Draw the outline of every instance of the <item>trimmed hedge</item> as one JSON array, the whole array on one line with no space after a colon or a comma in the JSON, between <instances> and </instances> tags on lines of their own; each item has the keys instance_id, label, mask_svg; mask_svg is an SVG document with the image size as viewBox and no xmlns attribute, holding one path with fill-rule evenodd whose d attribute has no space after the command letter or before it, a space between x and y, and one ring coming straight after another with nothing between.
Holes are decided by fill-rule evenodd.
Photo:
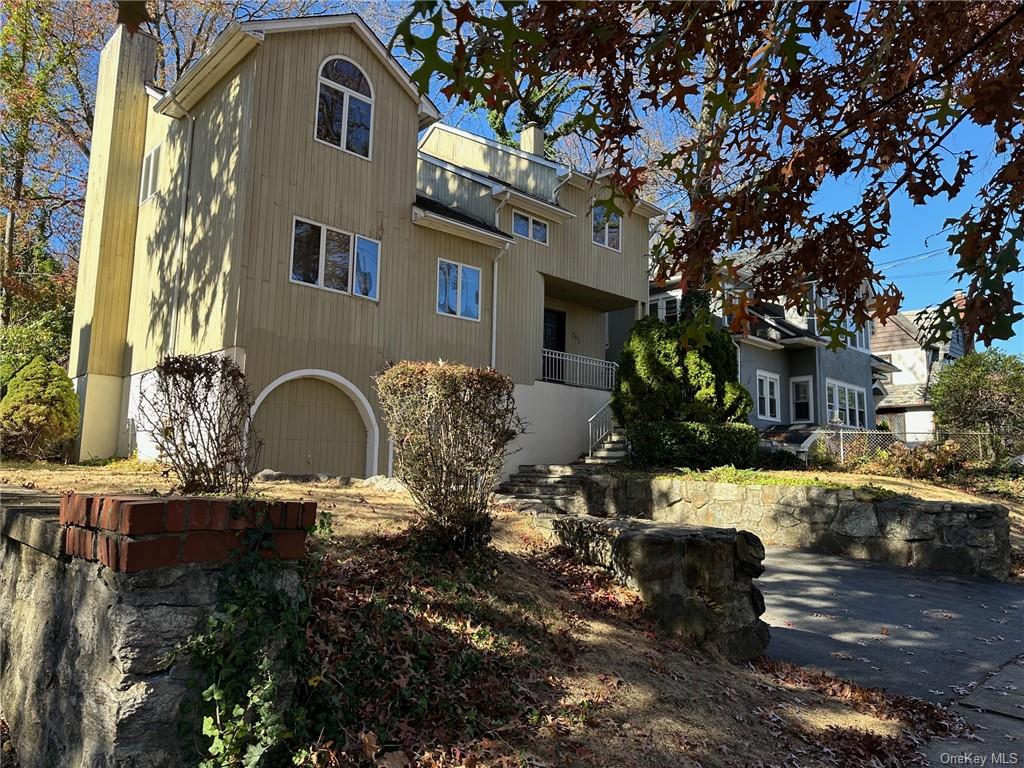
<instances>
[{"instance_id":1,"label":"trimmed hedge","mask_svg":"<svg viewBox=\"0 0 1024 768\"><path fill-rule=\"evenodd\" d=\"M755 462L760 439L757 429L753 425L735 423L713 424L673 421L633 423L626 428L633 464L642 467L686 467L696 469L707 469L719 466L751 467Z\"/></svg>"}]
</instances>

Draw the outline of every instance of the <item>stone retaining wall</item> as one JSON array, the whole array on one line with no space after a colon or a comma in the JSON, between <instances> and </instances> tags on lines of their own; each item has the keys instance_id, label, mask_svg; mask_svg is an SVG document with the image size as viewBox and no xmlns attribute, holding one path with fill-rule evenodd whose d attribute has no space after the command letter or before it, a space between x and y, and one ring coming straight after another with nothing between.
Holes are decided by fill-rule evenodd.
<instances>
[{"instance_id":1,"label":"stone retaining wall","mask_svg":"<svg viewBox=\"0 0 1024 768\"><path fill-rule=\"evenodd\" d=\"M755 533L765 544L792 546L896 564L1003 579L1009 574L1010 554L1008 510L1000 504L926 501L908 497L879 496L867 490L831 489L811 486L747 485L686 480L680 477L654 477L595 474L581 478L581 488L572 511L601 516L627 516L657 521L743 529Z\"/></svg>"},{"instance_id":2,"label":"stone retaining wall","mask_svg":"<svg viewBox=\"0 0 1024 768\"><path fill-rule=\"evenodd\" d=\"M278 547L265 551L266 556L290 561L304 556L305 528L315 518L315 504L261 503L242 508L230 499L68 496L59 501L52 497L29 497L12 502L6 490L0 518L0 705L11 728L21 768L57 766L151 766L159 768L184 765L179 732L179 706L188 692L189 670L185 659L172 664L166 655L203 627L216 606L221 570L247 530L267 523ZM286 562L281 570L281 588L298 593L298 572Z\"/></svg>"},{"instance_id":3,"label":"stone retaining wall","mask_svg":"<svg viewBox=\"0 0 1024 768\"><path fill-rule=\"evenodd\" d=\"M634 520L608 519L552 513L537 513L534 517L537 528L551 540L567 548L582 561L609 569L618 581L638 590L646 606L667 630L691 639L703 647L715 648L732 661L746 661L762 655L768 646L768 626L758 618L766 610L762 594L752 581L763 572L764 547L755 535L742 531L656 523Z\"/></svg>"}]
</instances>

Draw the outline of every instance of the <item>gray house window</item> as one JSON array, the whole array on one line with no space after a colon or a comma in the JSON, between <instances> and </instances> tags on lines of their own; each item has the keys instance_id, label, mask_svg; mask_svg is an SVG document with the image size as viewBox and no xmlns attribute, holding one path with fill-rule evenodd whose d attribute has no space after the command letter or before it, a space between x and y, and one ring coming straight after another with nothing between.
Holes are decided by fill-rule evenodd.
<instances>
[{"instance_id":1,"label":"gray house window","mask_svg":"<svg viewBox=\"0 0 1024 768\"><path fill-rule=\"evenodd\" d=\"M791 399L792 419L793 423L813 421L812 412L812 376L802 376L791 378Z\"/></svg>"},{"instance_id":2,"label":"gray house window","mask_svg":"<svg viewBox=\"0 0 1024 768\"><path fill-rule=\"evenodd\" d=\"M757 412L759 418L770 421L780 421L779 391L780 387L780 377L776 374L759 370L756 372L757 386Z\"/></svg>"}]
</instances>

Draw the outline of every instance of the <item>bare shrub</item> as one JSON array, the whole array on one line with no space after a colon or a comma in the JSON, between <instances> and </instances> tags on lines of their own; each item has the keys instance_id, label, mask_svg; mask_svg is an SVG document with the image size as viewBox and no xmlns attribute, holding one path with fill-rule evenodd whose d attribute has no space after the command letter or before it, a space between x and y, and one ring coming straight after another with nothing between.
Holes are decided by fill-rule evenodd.
<instances>
[{"instance_id":1,"label":"bare shrub","mask_svg":"<svg viewBox=\"0 0 1024 768\"><path fill-rule=\"evenodd\" d=\"M383 371L375 379L384 421L394 441L396 475L415 497L426 532L440 544L453 549L480 547L489 541L491 522L488 505L493 488L502 470L508 443L524 430L515 408L513 380L499 371L446 363L401 362Z\"/></svg>"},{"instance_id":2,"label":"bare shrub","mask_svg":"<svg viewBox=\"0 0 1024 768\"><path fill-rule=\"evenodd\" d=\"M140 421L149 432L163 459L171 465L183 493L200 492L246 494L254 476L262 443L253 429L251 411L253 403L244 373L234 361L223 355L178 355L163 358L154 370L155 381L150 389L144 386L141 394Z\"/></svg>"}]
</instances>

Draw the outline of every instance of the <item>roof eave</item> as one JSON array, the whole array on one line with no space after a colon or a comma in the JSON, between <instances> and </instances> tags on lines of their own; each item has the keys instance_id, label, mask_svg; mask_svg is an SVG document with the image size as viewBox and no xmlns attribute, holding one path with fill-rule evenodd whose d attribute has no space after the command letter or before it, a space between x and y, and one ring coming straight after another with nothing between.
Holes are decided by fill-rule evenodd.
<instances>
[{"instance_id":1,"label":"roof eave","mask_svg":"<svg viewBox=\"0 0 1024 768\"><path fill-rule=\"evenodd\" d=\"M512 239L497 234L435 213L414 204L412 208L412 219L414 224L494 247L503 247L512 243Z\"/></svg>"},{"instance_id":2,"label":"roof eave","mask_svg":"<svg viewBox=\"0 0 1024 768\"><path fill-rule=\"evenodd\" d=\"M176 118L184 117L187 111L195 107L212 86L263 41L263 35L257 32L248 31L236 22L231 22L217 38L212 46L178 78L177 82L152 107L157 113Z\"/></svg>"}]
</instances>

